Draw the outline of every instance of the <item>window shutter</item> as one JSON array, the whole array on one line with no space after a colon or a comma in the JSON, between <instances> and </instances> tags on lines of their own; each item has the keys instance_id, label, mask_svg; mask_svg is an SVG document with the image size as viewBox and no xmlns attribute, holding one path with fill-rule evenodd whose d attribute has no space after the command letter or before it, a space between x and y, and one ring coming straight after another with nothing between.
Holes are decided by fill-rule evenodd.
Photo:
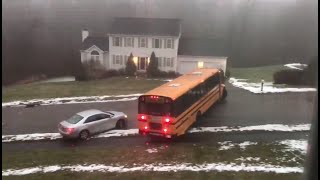
<instances>
[{"instance_id":1,"label":"window shutter","mask_svg":"<svg viewBox=\"0 0 320 180\"><path fill-rule=\"evenodd\" d=\"M148 38L145 38L145 47L148 48Z\"/></svg>"},{"instance_id":2,"label":"window shutter","mask_svg":"<svg viewBox=\"0 0 320 180\"><path fill-rule=\"evenodd\" d=\"M172 49L174 49L174 39L172 39Z\"/></svg>"},{"instance_id":3,"label":"window shutter","mask_svg":"<svg viewBox=\"0 0 320 180\"><path fill-rule=\"evenodd\" d=\"M115 37L112 37L112 45L115 46Z\"/></svg>"},{"instance_id":4,"label":"window shutter","mask_svg":"<svg viewBox=\"0 0 320 180\"><path fill-rule=\"evenodd\" d=\"M131 38L131 46L134 47L134 38Z\"/></svg>"},{"instance_id":5,"label":"window shutter","mask_svg":"<svg viewBox=\"0 0 320 180\"><path fill-rule=\"evenodd\" d=\"M120 37L119 38L119 42L120 40L119 46L122 47L122 39L124 38Z\"/></svg>"},{"instance_id":6,"label":"window shutter","mask_svg":"<svg viewBox=\"0 0 320 180\"><path fill-rule=\"evenodd\" d=\"M167 47L168 39L164 39L164 47L166 50Z\"/></svg>"},{"instance_id":7,"label":"window shutter","mask_svg":"<svg viewBox=\"0 0 320 180\"><path fill-rule=\"evenodd\" d=\"M155 48L155 40L156 39L152 38L152 48Z\"/></svg>"},{"instance_id":8,"label":"window shutter","mask_svg":"<svg viewBox=\"0 0 320 180\"><path fill-rule=\"evenodd\" d=\"M124 64L123 63L123 57L124 56L120 55L120 65Z\"/></svg>"},{"instance_id":9,"label":"window shutter","mask_svg":"<svg viewBox=\"0 0 320 180\"><path fill-rule=\"evenodd\" d=\"M139 36L138 41L138 47L141 47L141 38Z\"/></svg>"},{"instance_id":10,"label":"window shutter","mask_svg":"<svg viewBox=\"0 0 320 180\"><path fill-rule=\"evenodd\" d=\"M159 39L159 48L162 48L162 39Z\"/></svg>"},{"instance_id":11,"label":"window shutter","mask_svg":"<svg viewBox=\"0 0 320 180\"><path fill-rule=\"evenodd\" d=\"M115 64L115 54L114 56L113 54L112 59L113 64Z\"/></svg>"},{"instance_id":12,"label":"window shutter","mask_svg":"<svg viewBox=\"0 0 320 180\"><path fill-rule=\"evenodd\" d=\"M171 67L173 67L174 58L171 58Z\"/></svg>"}]
</instances>

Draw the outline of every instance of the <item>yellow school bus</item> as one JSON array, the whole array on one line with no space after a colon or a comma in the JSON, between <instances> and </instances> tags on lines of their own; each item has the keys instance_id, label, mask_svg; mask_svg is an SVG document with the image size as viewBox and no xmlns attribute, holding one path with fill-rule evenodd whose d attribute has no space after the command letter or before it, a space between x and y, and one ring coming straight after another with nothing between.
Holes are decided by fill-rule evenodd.
<instances>
[{"instance_id":1,"label":"yellow school bus","mask_svg":"<svg viewBox=\"0 0 320 180\"><path fill-rule=\"evenodd\" d=\"M225 86L222 81L223 77L223 73L221 70L212 68L208 69L201 68L183 75L150 91L139 97L138 102L138 116L137 118L138 122L139 134L145 135L158 136L169 138L182 135L188 130L193 123L215 103L227 96L227 92Z\"/></svg>"}]
</instances>

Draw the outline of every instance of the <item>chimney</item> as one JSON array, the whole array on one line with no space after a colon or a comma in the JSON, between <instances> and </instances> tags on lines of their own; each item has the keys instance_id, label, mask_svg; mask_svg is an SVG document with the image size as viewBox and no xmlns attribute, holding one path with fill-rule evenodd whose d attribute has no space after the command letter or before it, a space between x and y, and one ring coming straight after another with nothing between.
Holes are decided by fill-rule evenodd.
<instances>
[{"instance_id":1,"label":"chimney","mask_svg":"<svg viewBox=\"0 0 320 180\"><path fill-rule=\"evenodd\" d=\"M83 29L82 32L82 43L89 35L89 31L87 29Z\"/></svg>"}]
</instances>

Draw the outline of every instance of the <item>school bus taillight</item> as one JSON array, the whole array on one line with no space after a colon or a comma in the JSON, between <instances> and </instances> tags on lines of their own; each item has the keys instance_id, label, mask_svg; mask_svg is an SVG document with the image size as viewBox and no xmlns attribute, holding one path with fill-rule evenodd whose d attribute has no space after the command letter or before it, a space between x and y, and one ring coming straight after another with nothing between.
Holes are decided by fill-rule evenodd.
<instances>
[{"instance_id":1,"label":"school bus taillight","mask_svg":"<svg viewBox=\"0 0 320 180\"><path fill-rule=\"evenodd\" d=\"M148 130L148 126L146 126L145 125L144 130Z\"/></svg>"},{"instance_id":2,"label":"school bus taillight","mask_svg":"<svg viewBox=\"0 0 320 180\"><path fill-rule=\"evenodd\" d=\"M147 116L143 114L138 114L137 120L138 119L140 121L146 121L147 120Z\"/></svg>"},{"instance_id":3,"label":"school bus taillight","mask_svg":"<svg viewBox=\"0 0 320 180\"><path fill-rule=\"evenodd\" d=\"M164 121L163 119L164 123L170 124L168 123L172 123L173 119L170 117L164 117Z\"/></svg>"},{"instance_id":4,"label":"school bus taillight","mask_svg":"<svg viewBox=\"0 0 320 180\"><path fill-rule=\"evenodd\" d=\"M163 131L165 134L169 131L168 130L167 128L164 128Z\"/></svg>"}]
</instances>

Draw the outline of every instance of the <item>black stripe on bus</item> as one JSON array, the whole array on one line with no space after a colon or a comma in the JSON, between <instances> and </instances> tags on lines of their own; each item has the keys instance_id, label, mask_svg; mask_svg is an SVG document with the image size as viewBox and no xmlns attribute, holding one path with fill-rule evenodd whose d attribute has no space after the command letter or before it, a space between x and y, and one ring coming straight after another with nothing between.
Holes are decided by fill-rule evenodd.
<instances>
[{"instance_id":1,"label":"black stripe on bus","mask_svg":"<svg viewBox=\"0 0 320 180\"><path fill-rule=\"evenodd\" d=\"M188 115L189 112L193 110L193 109L201 104L202 103L198 103L195 107L189 110L188 111L187 113L180 118L174 123L172 123L173 125L177 123L187 115ZM205 96L201 98L197 101L199 101L203 98L203 100L204 100L213 95L214 93L214 95L218 92L220 91L214 92L213 90L213 92L209 94L208 93L206 98ZM217 90L219 90L218 88Z\"/></svg>"},{"instance_id":2,"label":"black stripe on bus","mask_svg":"<svg viewBox=\"0 0 320 180\"><path fill-rule=\"evenodd\" d=\"M194 107L189 110L183 117L179 118L179 120L178 120L174 123L171 124L174 125L178 123L179 122L192 111L193 111L193 110L198 108L198 110L201 109L197 106L202 105L208 102L212 97L213 96L217 94L218 93L220 92L218 91L216 92L212 92L214 93L210 94L205 98L203 99L207 101L205 101L202 103L200 103ZM182 122L182 123L175 128L177 128L181 126L188 118L187 118L183 121Z\"/></svg>"},{"instance_id":3,"label":"black stripe on bus","mask_svg":"<svg viewBox=\"0 0 320 180\"><path fill-rule=\"evenodd\" d=\"M177 129L182 125L183 125L184 122L188 120L189 117L187 118L179 124L176 128ZM203 103L198 104L197 106L201 104L202 105L206 103L210 100L210 98ZM197 109L195 106L194 108L190 109L192 110ZM212 95L212 96L216 95L218 92L217 92ZM193 114L197 112L196 110ZM190 113L188 111L188 113L186 115ZM199 107L198 110L200 109ZM182 117L181 119L183 119Z\"/></svg>"},{"instance_id":4,"label":"black stripe on bus","mask_svg":"<svg viewBox=\"0 0 320 180\"><path fill-rule=\"evenodd\" d=\"M197 107L197 106L206 104L211 98L211 96L217 95L216 94L220 91L216 92L212 94L208 97L206 99L208 100L204 101L206 102L200 103L195 107L190 110L192 110L197 109L197 111L195 111L192 115L198 111L200 109L198 106L198 110ZM187 118L180 123L176 128L177 130L182 124L183 126L183 123L187 121L189 118L190 117ZM185 115L187 115L191 112L189 112ZM183 119L182 117L181 119ZM207 99L208 98L210 99Z\"/></svg>"}]
</instances>

